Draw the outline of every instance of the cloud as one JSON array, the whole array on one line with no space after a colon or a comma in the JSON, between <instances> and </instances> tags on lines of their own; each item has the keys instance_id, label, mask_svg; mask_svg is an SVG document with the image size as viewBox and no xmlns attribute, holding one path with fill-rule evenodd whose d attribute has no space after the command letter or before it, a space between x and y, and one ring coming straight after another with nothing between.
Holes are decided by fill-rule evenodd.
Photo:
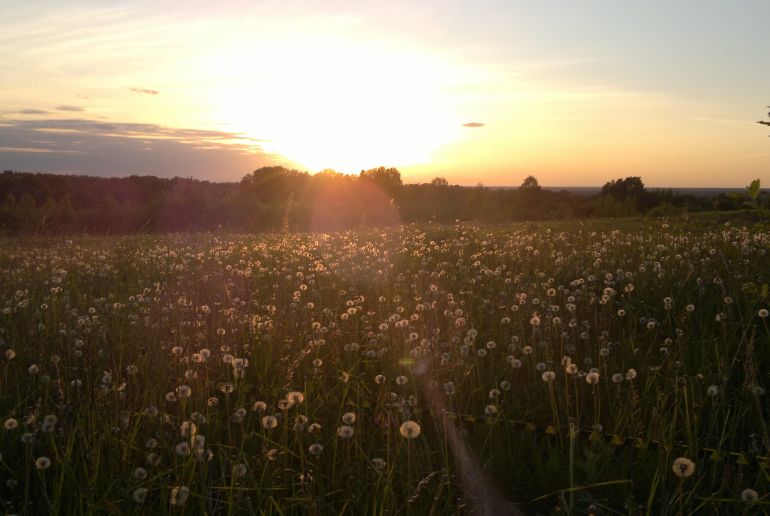
<instances>
[{"instance_id":1,"label":"cloud","mask_svg":"<svg viewBox=\"0 0 770 516\"><path fill-rule=\"evenodd\" d=\"M151 95L158 95L159 91L152 89L141 88L135 87L130 87L132 88L127 88L131 91L137 93Z\"/></svg>"},{"instance_id":2,"label":"cloud","mask_svg":"<svg viewBox=\"0 0 770 516\"><path fill-rule=\"evenodd\" d=\"M66 105L61 105L56 108L56 109L61 111L80 112L85 111L84 108L76 106Z\"/></svg>"},{"instance_id":3,"label":"cloud","mask_svg":"<svg viewBox=\"0 0 770 516\"><path fill-rule=\"evenodd\" d=\"M120 176L132 174L150 174L162 177L178 176L214 180L237 180L257 167L278 163L281 159L262 150L260 140L238 133L223 131L168 127L154 124L105 122L91 119L49 119L39 120L11 119L5 116L0 134L0 168L34 172L76 173L103 176Z\"/></svg>"},{"instance_id":4,"label":"cloud","mask_svg":"<svg viewBox=\"0 0 770 516\"><path fill-rule=\"evenodd\" d=\"M36 109L24 109L18 112L21 114L30 115L34 115L47 114L47 111Z\"/></svg>"},{"instance_id":5,"label":"cloud","mask_svg":"<svg viewBox=\"0 0 770 516\"><path fill-rule=\"evenodd\" d=\"M471 122L463 124L463 127L472 128L477 128L485 126L485 124L484 123L474 122Z\"/></svg>"}]
</instances>

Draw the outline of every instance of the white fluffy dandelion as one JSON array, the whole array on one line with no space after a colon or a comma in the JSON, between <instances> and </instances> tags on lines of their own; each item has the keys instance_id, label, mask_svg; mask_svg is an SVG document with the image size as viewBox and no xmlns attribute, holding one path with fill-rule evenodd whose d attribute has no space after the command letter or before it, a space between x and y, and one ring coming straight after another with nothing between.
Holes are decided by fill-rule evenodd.
<instances>
[{"instance_id":1,"label":"white fluffy dandelion","mask_svg":"<svg viewBox=\"0 0 770 516\"><path fill-rule=\"evenodd\" d=\"M138 504L143 504L145 501L148 493L148 489L144 487L139 487L134 490L132 496L133 500Z\"/></svg>"},{"instance_id":2,"label":"white fluffy dandelion","mask_svg":"<svg viewBox=\"0 0 770 516\"><path fill-rule=\"evenodd\" d=\"M189 487L185 486L176 486L171 489L170 496L170 502L172 505L183 506L186 502L189 496L190 492Z\"/></svg>"},{"instance_id":3,"label":"white fluffy dandelion","mask_svg":"<svg viewBox=\"0 0 770 516\"><path fill-rule=\"evenodd\" d=\"M399 430L401 435L406 439L409 440L417 438L421 432L421 428L419 424L414 421L409 420L402 423Z\"/></svg>"},{"instance_id":4,"label":"white fluffy dandelion","mask_svg":"<svg viewBox=\"0 0 770 516\"><path fill-rule=\"evenodd\" d=\"M348 425L343 425L338 428L337 432L340 437L345 439L349 439L353 436L355 431L353 427Z\"/></svg>"},{"instance_id":5,"label":"white fluffy dandelion","mask_svg":"<svg viewBox=\"0 0 770 516\"><path fill-rule=\"evenodd\" d=\"M278 424L278 421L276 417L271 415L267 415L263 417L261 421L263 428L270 430L276 428Z\"/></svg>"},{"instance_id":6,"label":"white fluffy dandelion","mask_svg":"<svg viewBox=\"0 0 770 516\"><path fill-rule=\"evenodd\" d=\"M685 478L690 476L694 473L695 469L695 463L688 458L684 457L680 457L675 459L672 465L672 469L676 476L681 478Z\"/></svg>"},{"instance_id":7,"label":"white fluffy dandelion","mask_svg":"<svg viewBox=\"0 0 770 516\"><path fill-rule=\"evenodd\" d=\"M42 456L38 457L35 461L35 467L39 470L44 470L48 469L51 465L51 461L48 457Z\"/></svg>"}]
</instances>

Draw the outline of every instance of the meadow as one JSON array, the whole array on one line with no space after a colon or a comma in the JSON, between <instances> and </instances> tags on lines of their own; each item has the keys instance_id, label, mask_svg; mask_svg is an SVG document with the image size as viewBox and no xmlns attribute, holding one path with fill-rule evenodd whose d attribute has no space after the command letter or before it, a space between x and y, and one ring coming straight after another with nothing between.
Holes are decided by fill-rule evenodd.
<instances>
[{"instance_id":1,"label":"meadow","mask_svg":"<svg viewBox=\"0 0 770 516\"><path fill-rule=\"evenodd\" d=\"M766 391L770 386L770 231L737 223L694 224L691 220L626 219L489 226L406 226L335 233L242 235L207 233L89 237L5 239L0 245L0 499L7 514L517 514L770 514L770 405Z\"/></svg>"}]
</instances>

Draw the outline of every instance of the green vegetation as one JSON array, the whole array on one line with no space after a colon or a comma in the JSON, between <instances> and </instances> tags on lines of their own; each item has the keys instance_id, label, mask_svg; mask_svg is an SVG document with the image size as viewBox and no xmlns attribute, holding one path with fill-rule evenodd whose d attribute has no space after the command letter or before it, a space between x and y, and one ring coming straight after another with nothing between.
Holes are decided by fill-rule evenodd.
<instances>
[{"instance_id":1,"label":"green vegetation","mask_svg":"<svg viewBox=\"0 0 770 516\"><path fill-rule=\"evenodd\" d=\"M646 215L656 217L714 210L731 211L754 209L767 201L767 193L757 188L755 198L740 193L700 197L681 194L668 190L648 190L639 177L626 177L608 182L598 193L590 195L543 189L534 176L527 177L518 189L452 186L441 176L425 184L403 184L398 169L382 167L363 171L356 177L326 170L314 175L281 167L263 167L247 175L238 183L213 183L182 178L165 179L149 176L118 178L11 173L0 174L0 233L15 235L76 234L122 234L138 232L197 231L259 232L282 231L332 231L392 225L399 223L454 223L458 221L489 223Z\"/></svg>"},{"instance_id":2,"label":"green vegetation","mask_svg":"<svg viewBox=\"0 0 770 516\"><path fill-rule=\"evenodd\" d=\"M0 246L0 495L4 512L23 514L443 514L514 511L513 502L523 513L626 514L765 514L770 508L769 432L770 338L768 303L770 232L695 218L535 223L491 227L467 225L410 225L354 232L227 235L206 233L99 237L5 239Z\"/></svg>"}]
</instances>

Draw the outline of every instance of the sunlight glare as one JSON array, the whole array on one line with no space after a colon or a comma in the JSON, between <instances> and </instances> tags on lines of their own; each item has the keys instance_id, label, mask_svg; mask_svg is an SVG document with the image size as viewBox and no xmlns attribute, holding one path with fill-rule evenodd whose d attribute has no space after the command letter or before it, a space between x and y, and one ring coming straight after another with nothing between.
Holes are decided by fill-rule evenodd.
<instances>
[{"instance_id":1,"label":"sunlight glare","mask_svg":"<svg viewBox=\"0 0 770 516\"><path fill-rule=\"evenodd\" d=\"M281 155L311 170L331 168L346 172L383 165L407 166L428 161L437 148L453 141L459 136L460 120L452 109L447 87L455 73L450 65L428 54L342 41L330 38L307 38L302 40L278 41L208 55L202 65L215 77L222 78L212 90L211 106L218 120L252 137L266 140L261 148Z\"/></svg>"}]
</instances>

